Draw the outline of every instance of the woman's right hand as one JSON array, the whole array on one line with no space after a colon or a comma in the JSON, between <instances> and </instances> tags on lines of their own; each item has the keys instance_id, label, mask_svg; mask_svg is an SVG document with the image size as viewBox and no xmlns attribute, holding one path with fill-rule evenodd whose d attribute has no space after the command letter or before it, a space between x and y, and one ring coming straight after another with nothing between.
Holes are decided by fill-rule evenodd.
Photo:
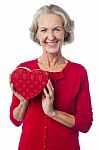
<instances>
[{"instance_id":1,"label":"woman's right hand","mask_svg":"<svg viewBox=\"0 0 99 150\"><path fill-rule=\"evenodd\" d=\"M17 92L13 85L13 83L11 81L11 76L10 74L9 81L9 82L11 90L16 97L20 100L20 103L24 105L28 103L28 101L26 101L26 99L22 96L20 96L22 95L18 93L20 92Z\"/></svg>"},{"instance_id":2,"label":"woman's right hand","mask_svg":"<svg viewBox=\"0 0 99 150\"><path fill-rule=\"evenodd\" d=\"M14 107L13 114L14 118L18 121L23 121L23 119L25 115L29 102L30 101L26 101L26 99L17 92L14 87L12 82L11 81L11 76L10 74L9 81L10 87L13 93L20 101L19 105L15 108Z\"/></svg>"}]
</instances>

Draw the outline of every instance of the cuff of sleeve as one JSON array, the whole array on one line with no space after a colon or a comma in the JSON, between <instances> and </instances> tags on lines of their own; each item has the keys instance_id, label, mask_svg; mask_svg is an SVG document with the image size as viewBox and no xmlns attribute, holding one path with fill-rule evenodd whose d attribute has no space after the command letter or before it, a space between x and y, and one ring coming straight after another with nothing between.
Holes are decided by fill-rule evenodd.
<instances>
[{"instance_id":1,"label":"cuff of sleeve","mask_svg":"<svg viewBox=\"0 0 99 150\"><path fill-rule=\"evenodd\" d=\"M16 126L20 126L22 123L22 121L16 121L18 120L14 119L13 114L13 110L10 114L10 119L12 123Z\"/></svg>"},{"instance_id":2,"label":"cuff of sleeve","mask_svg":"<svg viewBox=\"0 0 99 150\"><path fill-rule=\"evenodd\" d=\"M82 133L87 133L89 130L92 124L92 122L90 120L89 122L87 118L86 120L84 117L84 119L80 117L77 117L76 115L75 120L75 125L71 128L77 131L84 132Z\"/></svg>"}]
</instances>

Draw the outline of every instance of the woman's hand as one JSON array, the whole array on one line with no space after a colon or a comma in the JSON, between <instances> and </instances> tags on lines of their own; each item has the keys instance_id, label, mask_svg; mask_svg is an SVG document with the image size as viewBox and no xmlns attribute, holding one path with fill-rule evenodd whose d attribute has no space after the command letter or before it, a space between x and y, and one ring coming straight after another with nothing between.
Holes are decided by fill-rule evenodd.
<instances>
[{"instance_id":1,"label":"woman's hand","mask_svg":"<svg viewBox=\"0 0 99 150\"><path fill-rule=\"evenodd\" d=\"M42 106L44 113L58 122L66 126L72 128L70 127L74 126L75 122L75 120L74 116L65 112L59 111L60 110L56 110L53 108L54 96L54 89L50 80L49 80L47 84L47 91L46 88L43 90L44 92L42 96Z\"/></svg>"},{"instance_id":2,"label":"woman's hand","mask_svg":"<svg viewBox=\"0 0 99 150\"><path fill-rule=\"evenodd\" d=\"M21 104L23 105L27 105L28 104L28 100L27 102L26 99L17 92L14 87L12 82L11 81L11 77L10 75L9 80L10 87L14 95L19 99Z\"/></svg>"},{"instance_id":3,"label":"woman's hand","mask_svg":"<svg viewBox=\"0 0 99 150\"><path fill-rule=\"evenodd\" d=\"M28 104L28 100L27 102L26 99L17 92L14 87L12 82L11 81L11 77L9 77L9 81L11 89L14 94L20 101L19 105L15 108L14 107L13 114L14 119L16 119L18 121L23 121L27 108Z\"/></svg>"},{"instance_id":4,"label":"woman's hand","mask_svg":"<svg viewBox=\"0 0 99 150\"><path fill-rule=\"evenodd\" d=\"M50 117L53 116L53 115L55 111L53 107L54 97L54 89L50 80L49 80L47 84L47 90L45 87L43 91L44 93L42 95L42 106L44 113Z\"/></svg>"}]
</instances>

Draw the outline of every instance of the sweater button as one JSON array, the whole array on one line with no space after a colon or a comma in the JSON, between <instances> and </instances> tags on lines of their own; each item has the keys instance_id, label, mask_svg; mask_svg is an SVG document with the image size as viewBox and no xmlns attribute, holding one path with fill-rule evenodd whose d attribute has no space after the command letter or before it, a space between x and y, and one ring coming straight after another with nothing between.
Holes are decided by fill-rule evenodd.
<instances>
[{"instance_id":1,"label":"sweater button","mask_svg":"<svg viewBox=\"0 0 99 150\"><path fill-rule=\"evenodd\" d=\"M56 81L55 79L54 83L58 82Z\"/></svg>"},{"instance_id":2,"label":"sweater button","mask_svg":"<svg viewBox=\"0 0 99 150\"><path fill-rule=\"evenodd\" d=\"M46 149L46 145L44 145L44 150Z\"/></svg>"}]
</instances>

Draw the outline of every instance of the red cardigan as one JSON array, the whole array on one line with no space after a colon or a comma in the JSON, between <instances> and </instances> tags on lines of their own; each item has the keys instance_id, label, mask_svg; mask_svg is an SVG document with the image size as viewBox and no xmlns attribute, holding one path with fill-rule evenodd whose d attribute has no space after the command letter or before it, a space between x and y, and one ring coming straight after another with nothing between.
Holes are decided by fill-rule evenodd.
<instances>
[{"instance_id":1,"label":"red cardigan","mask_svg":"<svg viewBox=\"0 0 99 150\"><path fill-rule=\"evenodd\" d=\"M10 108L10 118L13 123L17 126L19 126L23 123L22 129L22 133L20 139L19 146L18 150L80 150L79 141L79 131L84 132L88 132L92 124L92 111L90 95L89 88L88 78L86 70L82 65L69 61L67 65L65 67L61 72L48 72L54 88L55 89L55 93L54 108L61 111L66 112L70 114L75 116L75 125L71 128L69 128L56 121L49 117L44 114L41 104L41 94L30 101L23 122L17 121L13 118L13 109L19 104L19 100L13 95L12 102ZM36 60L25 62L20 64L20 66L24 66L29 68L32 69L39 68L36 58Z\"/></svg>"}]
</instances>

